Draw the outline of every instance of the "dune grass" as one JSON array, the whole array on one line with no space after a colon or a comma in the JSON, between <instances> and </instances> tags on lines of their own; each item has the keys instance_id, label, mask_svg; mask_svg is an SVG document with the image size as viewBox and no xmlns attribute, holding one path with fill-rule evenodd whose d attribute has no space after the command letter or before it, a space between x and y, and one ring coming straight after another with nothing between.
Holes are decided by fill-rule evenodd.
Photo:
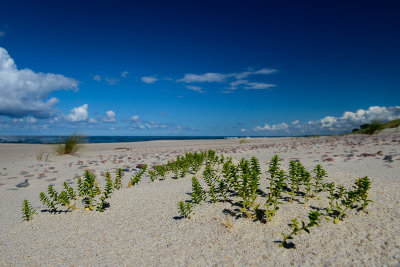
<instances>
[{"instance_id":1,"label":"dune grass","mask_svg":"<svg viewBox=\"0 0 400 267\"><path fill-rule=\"evenodd\" d=\"M73 154L77 152L81 147L82 145L80 144L84 141L84 137L80 135L76 134L66 137L64 142L59 142L56 149L57 154L61 155L68 154Z\"/></svg>"}]
</instances>

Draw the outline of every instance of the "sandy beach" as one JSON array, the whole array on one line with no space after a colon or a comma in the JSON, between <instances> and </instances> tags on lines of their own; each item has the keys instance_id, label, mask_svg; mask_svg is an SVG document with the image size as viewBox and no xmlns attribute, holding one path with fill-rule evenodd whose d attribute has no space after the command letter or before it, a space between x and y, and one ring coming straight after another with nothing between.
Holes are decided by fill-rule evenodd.
<instances>
[{"instance_id":1,"label":"sandy beach","mask_svg":"<svg viewBox=\"0 0 400 267\"><path fill-rule=\"evenodd\" d=\"M216 140L158 141L131 143L87 144L75 155L56 155L53 145L0 144L0 265L55 265L59 266L74 265L186 266L227 266L318 265L399 266L400 259L400 132L386 133L370 136L362 135L298 138L255 138ZM233 209L232 204L227 202L207 203L196 206L191 219L180 219L177 206L180 200L190 200L192 174L180 179L172 179L169 174L165 180L151 181L147 173L138 185L127 189L129 178L138 171L137 164L147 164L150 168L155 165L164 164L188 152L204 151L212 148L219 155L232 156L234 160L256 156L260 161L262 172L260 187L267 187L266 172L273 155L278 154L282 159L282 168L287 171L290 160L300 160L309 171L319 164L329 173L324 182L334 182L350 189L358 177L368 176L373 184L368 197L373 201L367 208L368 213L353 211L349 212L348 217L336 224L331 220L321 220L319 227L312 228L310 234L301 233L295 237L296 249L278 248L282 233L290 231L289 223L291 219L307 220L307 214L313 206L323 207L326 202L313 199L306 203L284 203L273 219L267 223L230 215L228 211ZM39 193L47 190L48 185L54 185L56 190L61 190L64 180L76 189L78 177L86 170L94 172L103 187L105 172L110 171L113 177L117 168L122 168L125 173L122 190L114 191L109 201L111 206L103 212L78 210L58 213L40 212L45 209L39 198ZM37 212L29 222L23 221L21 213L21 202L28 198ZM28 179L29 187L20 188L15 186ZM201 177L200 171L196 176Z\"/></svg>"}]
</instances>

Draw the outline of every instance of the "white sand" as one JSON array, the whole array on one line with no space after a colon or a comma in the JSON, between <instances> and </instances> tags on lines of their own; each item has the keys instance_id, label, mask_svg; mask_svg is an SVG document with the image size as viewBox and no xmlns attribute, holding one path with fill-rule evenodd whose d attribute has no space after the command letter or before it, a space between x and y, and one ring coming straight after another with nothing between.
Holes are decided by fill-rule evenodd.
<instances>
[{"instance_id":1,"label":"white sand","mask_svg":"<svg viewBox=\"0 0 400 267\"><path fill-rule=\"evenodd\" d=\"M360 136L301 138L266 138L246 139L246 143L240 144L238 139L226 140L182 141L159 141L139 143L99 144L86 145L77 156L54 156L53 146L0 144L0 265L133 265L137 266L160 265L164 266L245 265L369 265L400 265L400 133L384 133L376 136ZM190 199L191 177L151 182L147 175L138 186L127 189L126 185L134 171L125 174L124 188L113 193L110 202L111 206L103 213L78 211L56 214L40 211L43 207L38 198L39 192L46 191L48 185L53 183L58 191L64 181L76 183L75 176L81 175L85 169L93 169L101 182L105 181L100 172L113 171L118 167L133 169L140 163L152 165L165 163L179 155L201 149L214 149L238 159L254 155L259 158L264 172L267 168L267 164L274 154L279 154L286 170L290 159L298 158L307 168L311 169L320 162L330 175L324 182L332 181L350 188L357 177L368 175L372 181L370 197L374 202L368 206L368 214L352 211L346 219L338 224L324 220L308 234L302 233L295 237L296 249L279 249L277 241L282 240L281 232L289 233L289 221L295 217L306 221L310 206L326 207L326 200L311 200L305 208L303 204L284 204L272 221L265 224L243 218L236 218L223 212L224 208L233 211L236 207L228 203L206 203L196 207L192 219L178 219L177 202ZM38 211L32 221L26 222L21 219L21 204L23 199L28 199ZM51 153L48 162L36 160L36 155L46 150ZM17 189L15 185L29 178L30 187ZM393 163L382 160L387 155L392 155ZM222 225L228 218L232 225L232 229ZM262 187L267 186L264 173ZM377 154L370 156L359 156L364 153ZM334 161L322 161L330 158Z\"/></svg>"}]
</instances>

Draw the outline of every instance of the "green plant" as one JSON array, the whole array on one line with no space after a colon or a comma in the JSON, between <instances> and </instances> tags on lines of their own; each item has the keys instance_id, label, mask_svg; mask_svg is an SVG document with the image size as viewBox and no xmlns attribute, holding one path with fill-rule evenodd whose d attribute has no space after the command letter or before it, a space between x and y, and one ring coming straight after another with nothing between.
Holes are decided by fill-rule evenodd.
<instances>
[{"instance_id":1,"label":"green plant","mask_svg":"<svg viewBox=\"0 0 400 267\"><path fill-rule=\"evenodd\" d=\"M368 177L366 176L362 178L360 178L358 179L355 184L356 184L356 190L358 194L359 201L362 202L361 205L361 210L365 211L365 209L372 200L369 200L368 197L368 192L371 187L371 183Z\"/></svg>"},{"instance_id":2,"label":"green plant","mask_svg":"<svg viewBox=\"0 0 400 267\"><path fill-rule=\"evenodd\" d=\"M217 202L216 193L217 193L216 186L217 178L212 169L210 165L206 165L206 167L203 173L203 176L205 181L209 188L209 192L211 199L213 202Z\"/></svg>"},{"instance_id":3,"label":"green plant","mask_svg":"<svg viewBox=\"0 0 400 267\"><path fill-rule=\"evenodd\" d=\"M147 165L143 165L145 166L135 174L131 179L128 185L128 188L137 184L141 181L143 175L147 169Z\"/></svg>"},{"instance_id":4,"label":"green plant","mask_svg":"<svg viewBox=\"0 0 400 267\"><path fill-rule=\"evenodd\" d=\"M192 180L192 202L198 204L202 201L205 200L205 193L200 183L196 177L193 177Z\"/></svg>"},{"instance_id":5,"label":"green plant","mask_svg":"<svg viewBox=\"0 0 400 267\"><path fill-rule=\"evenodd\" d=\"M100 187L97 182L95 174L92 173L87 170L86 169L83 179L79 178L78 181L78 187L79 195L83 197L83 201L85 205L85 209L86 208L90 210L93 210L95 202L95 197L101 193L101 191Z\"/></svg>"},{"instance_id":6,"label":"green plant","mask_svg":"<svg viewBox=\"0 0 400 267\"><path fill-rule=\"evenodd\" d=\"M43 192L40 193L39 197L42 203L48 207L51 212L56 212L59 204L68 208L69 211L71 209L74 210L76 206L71 204L71 200L75 198L70 198L69 195L68 190L64 191L62 191L59 193L55 190L53 186L49 185L47 190L48 196Z\"/></svg>"},{"instance_id":7,"label":"green plant","mask_svg":"<svg viewBox=\"0 0 400 267\"><path fill-rule=\"evenodd\" d=\"M100 201L97 206L97 210L101 212L104 212L105 208L110 205L108 204L110 203L106 202L106 199L109 198L113 190L113 183L110 177L106 177L106 183L102 197L100 197Z\"/></svg>"},{"instance_id":8,"label":"green plant","mask_svg":"<svg viewBox=\"0 0 400 267\"><path fill-rule=\"evenodd\" d=\"M315 178L315 182L314 187L315 194L319 194L318 193L322 188L321 183L324 178L325 176L326 178L326 171L322 168L320 164L318 164L314 169Z\"/></svg>"},{"instance_id":9,"label":"green plant","mask_svg":"<svg viewBox=\"0 0 400 267\"><path fill-rule=\"evenodd\" d=\"M57 206L57 203L51 199L47 197L45 193L43 192L41 192L39 196L39 198L44 205L48 207L50 211L56 211L57 209L56 204Z\"/></svg>"},{"instance_id":10,"label":"green plant","mask_svg":"<svg viewBox=\"0 0 400 267\"><path fill-rule=\"evenodd\" d=\"M32 219L32 217L36 212L33 208L29 201L28 200L24 200L22 204L22 214L23 220L28 221Z\"/></svg>"},{"instance_id":11,"label":"green plant","mask_svg":"<svg viewBox=\"0 0 400 267\"><path fill-rule=\"evenodd\" d=\"M121 168L118 168L116 172L116 177L114 183L114 188L119 190L120 189L122 188L122 181L124 174Z\"/></svg>"},{"instance_id":12,"label":"green plant","mask_svg":"<svg viewBox=\"0 0 400 267\"><path fill-rule=\"evenodd\" d=\"M165 179L166 173L167 173L167 169L166 166L162 165L157 165L153 167L155 171L157 174L158 175L163 179Z\"/></svg>"},{"instance_id":13,"label":"green plant","mask_svg":"<svg viewBox=\"0 0 400 267\"><path fill-rule=\"evenodd\" d=\"M59 142L57 147L56 152L61 155L68 154L73 154L77 152L80 148L81 147L81 143L84 141L84 137L80 135L75 134L73 135L66 137L64 142Z\"/></svg>"},{"instance_id":14,"label":"green plant","mask_svg":"<svg viewBox=\"0 0 400 267\"><path fill-rule=\"evenodd\" d=\"M285 172L281 169L278 174L275 174L275 176L273 180L271 180L270 193L268 196L268 199L265 205L267 208L264 212L268 221L270 221L275 214L279 209L278 204L282 204L283 203L279 202L279 198L282 192L284 186L286 186L285 180L287 179Z\"/></svg>"},{"instance_id":15,"label":"green plant","mask_svg":"<svg viewBox=\"0 0 400 267\"><path fill-rule=\"evenodd\" d=\"M157 175L156 171L152 170L149 170L148 172L150 180L153 182L156 180Z\"/></svg>"},{"instance_id":16,"label":"green plant","mask_svg":"<svg viewBox=\"0 0 400 267\"><path fill-rule=\"evenodd\" d=\"M71 186L69 186L65 181L63 184L65 191L68 196L69 199L71 199L75 200L77 197L76 193L75 192Z\"/></svg>"},{"instance_id":17,"label":"green plant","mask_svg":"<svg viewBox=\"0 0 400 267\"><path fill-rule=\"evenodd\" d=\"M185 203L182 201L180 201L178 205L179 212L182 217L190 219L191 218L191 214L193 210L193 208L190 203Z\"/></svg>"},{"instance_id":18,"label":"green plant","mask_svg":"<svg viewBox=\"0 0 400 267\"><path fill-rule=\"evenodd\" d=\"M290 194L291 196L289 201L292 202L295 195L297 195L296 191L298 190L299 184L299 175L298 166L295 161L291 160L289 164L289 174L291 189Z\"/></svg>"},{"instance_id":19,"label":"green plant","mask_svg":"<svg viewBox=\"0 0 400 267\"><path fill-rule=\"evenodd\" d=\"M317 211L311 211L308 216L309 218L309 223L306 225L304 221L301 221L301 228L299 223L296 218L292 220L292 224L290 224L290 227L294 229L292 231L290 234L286 235L284 233L280 233L282 234L284 238L279 247L286 248L293 248L296 246L292 243L287 243L287 240L293 239L293 235L296 235L303 230L309 234L310 232L309 228L313 227L314 226L319 226L318 221L320 221L319 217L321 214Z\"/></svg>"},{"instance_id":20,"label":"green plant","mask_svg":"<svg viewBox=\"0 0 400 267\"><path fill-rule=\"evenodd\" d=\"M335 193L335 183L331 182L333 183L327 183L326 186L328 188L330 196L329 194L328 199L330 200L329 204L330 208L327 208L328 212L328 213L332 212L335 206L334 204L335 198L336 200Z\"/></svg>"},{"instance_id":21,"label":"green plant","mask_svg":"<svg viewBox=\"0 0 400 267\"><path fill-rule=\"evenodd\" d=\"M310 173L303 168L301 171L300 176L301 181L303 182L306 187L306 194L305 198L307 202L310 197L314 197L313 196L311 193L311 177Z\"/></svg>"}]
</instances>

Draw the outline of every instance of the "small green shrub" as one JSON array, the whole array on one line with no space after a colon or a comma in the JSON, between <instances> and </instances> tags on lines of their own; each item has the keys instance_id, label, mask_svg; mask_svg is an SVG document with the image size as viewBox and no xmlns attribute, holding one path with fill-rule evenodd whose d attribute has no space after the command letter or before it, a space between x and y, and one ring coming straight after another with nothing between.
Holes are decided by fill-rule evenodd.
<instances>
[{"instance_id":1,"label":"small green shrub","mask_svg":"<svg viewBox=\"0 0 400 267\"><path fill-rule=\"evenodd\" d=\"M145 166L137 172L131 179L127 187L128 187L128 188L137 184L141 181L143 175L146 171L147 169L147 165L143 165Z\"/></svg>"},{"instance_id":2,"label":"small green shrub","mask_svg":"<svg viewBox=\"0 0 400 267\"><path fill-rule=\"evenodd\" d=\"M309 218L309 223L306 225L304 221L301 221L301 227L296 218L292 220L292 224L289 226L293 228L293 230L290 234L286 235L284 233L280 233L282 234L284 238L281 244L279 244L279 247L290 248L294 248L295 244L291 243L287 243L287 240L293 239L293 235L297 235L299 232L304 231L308 233L309 235L310 231L309 228L313 227L314 226L318 226L318 221L320 221L319 216L321 216L321 214L317 211L311 211L308 216Z\"/></svg>"},{"instance_id":3,"label":"small green shrub","mask_svg":"<svg viewBox=\"0 0 400 267\"><path fill-rule=\"evenodd\" d=\"M22 204L22 212L23 220L28 221L32 219L32 217L36 212L33 208L29 201L28 200L24 200Z\"/></svg>"},{"instance_id":4,"label":"small green shrub","mask_svg":"<svg viewBox=\"0 0 400 267\"><path fill-rule=\"evenodd\" d=\"M205 193L200 183L196 177L193 177L192 180L192 202L196 204L202 203L200 202L206 199L205 194Z\"/></svg>"},{"instance_id":5,"label":"small green shrub","mask_svg":"<svg viewBox=\"0 0 400 267\"><path fill-rule=\"evenodd\" d=\"M124 174L121 168L118 168L116 172L116 177L114 183L114 185L113 185L115 189L119 189L118 190L122 188L122 181ZM106 172L106 176L107 178L107 174ZM109 176L110 176L109 172L108 175Z\"/></svg>"},{"instance_id":6,"label":"small green shrub","mask_svg":"<svg viewBox=\"0 0 400 267\"><path fill-rule=\"evenodd\" d=\"M193 210L193 208L191 204L189 203L185 203L182 201L180 201L178 205L179 210L180 214L182 217L190 219L191 218L191 214Z\"/></svg>"}]
</instances>

